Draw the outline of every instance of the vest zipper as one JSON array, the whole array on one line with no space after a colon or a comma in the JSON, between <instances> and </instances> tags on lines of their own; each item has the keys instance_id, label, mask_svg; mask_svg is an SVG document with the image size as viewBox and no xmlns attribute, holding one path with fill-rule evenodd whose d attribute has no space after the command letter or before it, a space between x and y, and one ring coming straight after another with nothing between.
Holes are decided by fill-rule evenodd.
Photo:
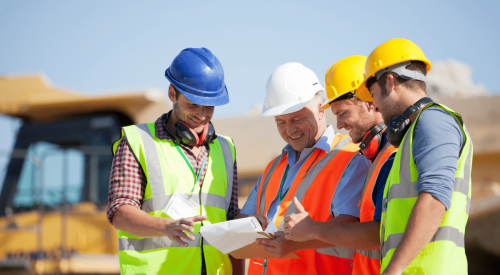
<instances>
[{"instance_id":1,"label":"vest zipper","mask_svg":"<svg viewBox=\"0 0 500 275\"><path fill-rule=\"evenodd\" d=\"M208 274L207 271L206 267L206 263L204 255L204 251L203 242L204 244L203 235L202 237L200 233L200 242L202 262L202 274ZM201 190L201 186L199 192L200 211L200 215L202 215L202 211ZM199 221L201 222L201 226L203 226L203 221ZM203 272L203 268L204 270L206 272ZM201 230L201 227L200 228Z\"/></svg>"},{"instance_id":2,"label":"vest zipper","mask_svg":"<svg viewBox=\"0 0 500 275\"><path fill-rule=\"evenodd\" d=\"M263 264L256 262L252 262L255 264L257 264L263 266L263 271L262 275L266 275L267 272L268 260L266 257L264 260L264 263Z\"/></svg>"}]
</instances>

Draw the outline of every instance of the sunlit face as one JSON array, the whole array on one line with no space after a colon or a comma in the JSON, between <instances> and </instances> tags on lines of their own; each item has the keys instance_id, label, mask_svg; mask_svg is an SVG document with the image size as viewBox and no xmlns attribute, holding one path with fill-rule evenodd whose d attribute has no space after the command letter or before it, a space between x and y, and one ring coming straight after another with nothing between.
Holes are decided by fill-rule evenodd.
<instances>
[{"instance_id":1,"label":"sunlit face","mask_svg":"<svg viewBox=\"0 0 500 275\"><path fill-rule=\"evenodd\" d=\"M391 98L386 90L385 91L386 87L381 87L377 81L368 89L373 98L373 102L375 106L382 114L383 119L385 124L387 125L391 117L398 114L398 110L396 102Z\"/></svg>"},{"instance_id":2,"label":"sunlit face","mask_svg":"<svg viewBox=\"0 0 500 275\"><path fill-rule=\"evenodd\" d=\"M377 124L374 116L369 113L368 108L368 103L364 102L360 102L357 104L349 100L345 99L330 104L331 112L336 116L337 120L337 129L344 129L348 131L351 138L354 143L357 143L361 142L363 137L370 128Z\"/></svg>"},{"instance_id":3,"label":"sunlit face","mask_svg":"<svg viewBox=\"0 0 500 275\"><path fill-rule=\"evenodd\" d=\"M214 106L207 106L197 105L188 100L184 95L180 94L176 100L175 97L171 99L173 103L173 111L177 119L181 121L185 122L198 133L202 132L204 127L211 119L213 115L214 111Z\"/></svg>"},{"instance_id":4,"label":"sunlit face","mask_svg":"<svg viewBox=\"0 0 500 275\"><path fill-rule=\"evenodd\" d=\"M317 110L319 106L315 105L313 100L303 108L296 112L288 114L276 116L275 119L279 133L285 142L292 146L292 148L298 152L302 152L306 148L312 147L319 139L323 133L322 128L325 128L323 120L324 115L324 111Z\"/></svg>"}]
</instances>

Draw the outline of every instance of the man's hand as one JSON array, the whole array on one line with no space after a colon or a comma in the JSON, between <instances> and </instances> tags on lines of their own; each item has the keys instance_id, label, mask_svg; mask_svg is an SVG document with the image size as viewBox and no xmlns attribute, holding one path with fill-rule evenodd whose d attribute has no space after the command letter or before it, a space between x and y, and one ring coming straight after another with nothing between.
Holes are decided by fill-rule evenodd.
<instances>
[{"instance_id":1,"label":"man's hand","mask_svg":"<svg viewBox=\"0 0 500 275\"><path fill-rule=\"evenodd\" d=\"M297 214L292 214L284 218L284 230L286 240L301 241L301 242L314 239L314 230L317 222L312 219L300 203L296 197L294 197L294 203L298 211Z\"/></svg>"},{"instance_id":2,"label":"man's hand","mask_svg":"<svg viewBox=\"0 0 500 275\"><path fill-rule=\"evenodd\" d=\"M267 223L267 218L261 215L256 215L252 214L248 215L247 214L243 214L239 213L241 214L236 215L234 219L238 219L250 217L255 217L259 222L262 228L262 230L265 230L267 227L268 221Z\"/></svg>"},{"instance_id":3,"label":"man's hand","mask_svg":"<svg viewBox=\"0 0 500 275\"><path fill-rule=\"evenodd\" d=\"M256 239L257 244L258 244L265 250L269 253L279 258L280 258L289 254L293 251L291 243L292 242L285 239L285 233L282 231L278 231L272 234L271 234L275 239L268 239L260 238Z\"/></svg>"},{"instance_id":4,"label":"man's hand","mask_svg":"<svg viewBox=\"0 0 500 275\"><path fill-rule=\"evenodd\" d=\"M261 226L263 231L266 230L268 222L267 223L267 218L261 215L250 215L248 216L254 217L258 220Z\"/></svg>"},{"instance_id":5,"label":"man's hand","mask_svg":"<svg viewBox=\"0 0 500 275\"><path fill-rule=\"evenodd\" d=\"M192 241L195 240L195 237L185 232L193 233L195 231L192 227L196 222L205 220L208 217L204 216L194 216L196 217L184 218L177 220L166 219L167 223L165 227L165 235L172 241L174 241L186 247L189 245L181 239L184 239Z\"/></svg>"}]
</instances>

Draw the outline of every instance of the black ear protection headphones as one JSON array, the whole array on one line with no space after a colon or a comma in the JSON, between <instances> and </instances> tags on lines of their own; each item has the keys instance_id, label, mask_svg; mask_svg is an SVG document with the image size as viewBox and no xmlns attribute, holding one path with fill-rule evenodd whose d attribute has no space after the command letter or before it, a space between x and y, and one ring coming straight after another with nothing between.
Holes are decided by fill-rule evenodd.
<instances>
[{"instance_id":1,"label":"black ear protection headphones","mask_svg":"<svg viewBox=\"0 0 500 275\"><path fill-rule=\"evenodd\" d=\"M416 102L416 103L408 107L402 115L395 115L391 118L387 127L387 137L389 142L394 146L399 147L400 144L404 136L408 129L411 122L409 116L421 108L426 104L434 102L430 97L424 97Z\"/></svg>"},{"instance_id":2,"label":"black ear protection headphones","mask_svg":"<svg viewBox=\"0 0 500 275\"><path fill-rule=\"evenodd\" d=\"M176 130L174 134L167 126L166 122L171 113L171 110L163 121L163 126L165 130L173 139L176 144L180 144L181 143L189 147L197 146L202 145L206 145L210 143L217 138L213 125L210 122L205 125L201 134L195 133L197 132L186 123L182 121L175 123Z\"/></svg>"},{"instance_id":3,"label":"black ear protection headphones","mask_svg":"<svg viewBox=\"0 0 500 275\"><path fill-rule=\"evenodd\" d=\"M373 127L369 130L367 132L363 137L362 141L359 145L361 153L366 157L366 158L371 159L375 157L382 143L382 132L386 127L383 121L381 123Z\"/></svg>"}]
</instances>

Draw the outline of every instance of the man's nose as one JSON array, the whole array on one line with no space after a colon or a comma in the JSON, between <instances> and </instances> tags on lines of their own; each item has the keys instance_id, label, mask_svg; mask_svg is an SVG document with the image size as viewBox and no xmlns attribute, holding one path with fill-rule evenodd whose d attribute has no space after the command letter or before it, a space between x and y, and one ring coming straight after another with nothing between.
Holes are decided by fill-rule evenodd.
<instances>
[{"instance_id":1,"label":"man's nose","mask_svg":"<svg viewBox=\"0 0 500 275\"><path fill-rule=\"evenodd\" d=\"M197 110L197 114L198 118L202 120L205 119L206 115L206 106L199 106L199 108Z\"/></svg>"},{"instance_id":2,"label":"man's nose","mask_svg":"<svg viewBox=\"0 0 500 275\"><path fill-rule=\"evenodd\" d=\"M296 127L292 124L288 124L287 126L286 133L287 131L287 135L291 136L296 132L297 128L298 127Z\"/></svg>"},{"instance_id":3,"label":"man's nose","mask_svg":"<svg viewBox=\"0 0 500 275\"><path fill-rule=\"evenodd\" d=\"M345 124L343 120L339 119L337 119L337 129L339 129L339 130L345 127Z\"/></svg>"}]
</instances>

